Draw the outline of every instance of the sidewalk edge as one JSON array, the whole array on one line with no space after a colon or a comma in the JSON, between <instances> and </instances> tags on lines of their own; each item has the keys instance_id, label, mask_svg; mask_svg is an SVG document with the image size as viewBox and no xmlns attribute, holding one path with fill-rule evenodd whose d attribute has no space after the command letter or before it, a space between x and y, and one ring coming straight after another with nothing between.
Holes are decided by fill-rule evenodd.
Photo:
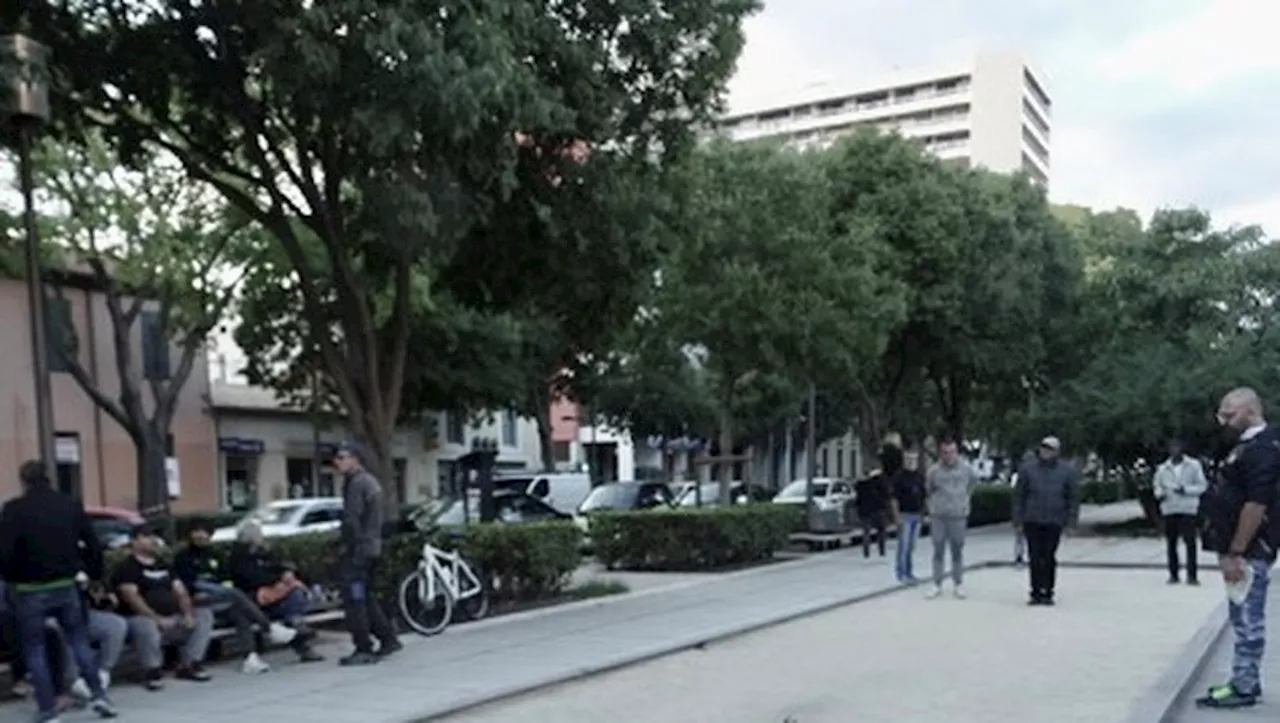
<instances>
[{"instance_id":1,"label":"sidewalk edge","mask_svg":"<svg viewBox=\"0 0 1280 723\"><path fill-rule=\"evenodd\" d=\"M580 680L639 664L680 652L728 640L758 631L858 603L913 589L903 585L892 585L872 591L858 594L751 622L734 624L712 633L659 643L640 650L627 653L607 662L577 669L552 672L538 679L524 681L473 695L453 702L436 710L407 717L401 723L427 723L539 690ZM999 562L986 561L965 566L966 572L1002 566Z\"/></svg>"},{"instance_id":2,"label":"sidewalk edge","mask_svg":"<svg viewBox=\"0 0 1280 723\"><path fill-rule=\"evenodd\" d=\"M1134 703L1123 723L1171 723L1176 709L1209 661L1217 645L1223 638L1228 627L1226 611L1227 605L1225 601L1216 606L1205 622L1196 631L1174 662L1154 684Z\"/></svg>"}]
</instances>

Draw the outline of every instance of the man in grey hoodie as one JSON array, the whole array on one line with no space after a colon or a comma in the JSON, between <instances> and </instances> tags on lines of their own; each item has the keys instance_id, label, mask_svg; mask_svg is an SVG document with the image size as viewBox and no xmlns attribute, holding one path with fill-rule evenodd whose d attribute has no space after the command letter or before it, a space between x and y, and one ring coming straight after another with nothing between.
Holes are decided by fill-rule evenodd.
<instances>
[{"instance_id":1,"label":"man in grey hoodie","mask_svg":"<svg viewBox=\"0 0 1280 723\"><path fill-rule=\"evenodd\" d=\"M382 551L383 505L382 489L376 477L364 467L366 455L363 447L357 443L346 442L338 447L333 464L344 476L343 499L343 516L341 527L344 613L348 628L352 635L355 651L338 662L344 666L372 664L402 648L393 628L375 595L373 588ZM372 637L377 637L379 644L375 651Z\"/></svg>"},{"instance_id":2,"label":"man in grey hoodie","mask_svg":"<svg viewBox=\"0 0 1280 723\"><path fill-rule=\"evenodd\" d=\"M1025 465L1019 473L1019 480L1014 497L1014 519L1021 521L1028 548L1030 574L1030 605L1053 605L1056 580L1056 554L1064 528L1074 527L1078 518L1080 497L1078 475L1074 467L1060 460L1061 442L1057 437L1048 436L1041 441L1037 459Z\"/></svg>"},{"instance_id":3,"label":"man in grey hoodie","mask_svg":"<svg viewBox=\"0 0 1280 723\"><path fill-rule=\"evenodd\" d=\"M978 482L978 473L959 454L957 442L945 439L939 446L939 461L930 468L926 476L926 487L930 524L930 535L933 541L933 586L925 596L930 599L941 596L944 579L945 552L949 547L951 560L951 576L954 583L954 597L964 599L966 595L963 585L963 548L967 531L971 495Z\"/></svg>"}]
</instances>

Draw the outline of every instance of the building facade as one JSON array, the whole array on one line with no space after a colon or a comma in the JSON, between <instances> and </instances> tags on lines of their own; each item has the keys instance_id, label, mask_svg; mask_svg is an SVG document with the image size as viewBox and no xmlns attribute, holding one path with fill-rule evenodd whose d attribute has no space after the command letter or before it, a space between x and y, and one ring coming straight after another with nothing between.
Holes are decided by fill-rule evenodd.
<instances>
[{"instance_id":1,"label":"building facade","mask_svg":"<svg viewBox=\"0 0 1280 723\"><path fill-rule=\"evenodd\" d=\"M336 445L351 435L341 420L320 418L283 404L273 391L219 378L211 384L211 401L216 414L218 507L240 511L279 499L340 495L340 485L329 463ZM420 427L404 427L396 432L391 448L395 479L383 482L385 491L402 503L416 503L452 492L461 482L462 469L458 460L470 450L473 438L491 438L499 444L498 469L510 471L536 469L541 465L536 423L509 412L498 412L477 423L457 415L442 413L430 415Z\"/></svg>"},{"instance_id":2,"label":"building facade","mask_svg":"<svg viewBox=\"0 0 1280 723\"><path fill-rule=\"evenodd\" d=\"M47 307L49 351L58 489L80 497L85 504L137 509L137 463L134 444L123 428L91 399L69 372L68 358L74 358L106 398L118 399L120 379L115 359L114 331L104 296L86 280L71 279L52 294ZM10 350L0 363L0 401L0 496L7 498L18 493L17 466L39 455L36 407L26 282L0 278L0 323L9 330ZM171 500L176 511L208 509L217 505L215 425L205 402L209 387L207 363L201 354L183 387L176 408L169 439ZM146 377L166 378L177 365L178 352L159 336L155 311L144 308L133 328L132 353L141 370L144 404L151 404Z\"/></svg>"},{"instance_id":3,"label":"building facade","mask_svg":"<svg viewBox=\"0 0 1280 723\"><path fill-rule=\"evenodd\" d=\"M803 147L829 145L837 138L861 128L874 128L911 138L942 159L1002 172L1025 171L1044 186L1049 182L1052 102L1040 77L1019 54L980 54L967 63L938 70L902 73L877 81L805 89L778 101L734 112L721 120L718 129L736 141L779 137Z\"/></svg>"}]
</instances>

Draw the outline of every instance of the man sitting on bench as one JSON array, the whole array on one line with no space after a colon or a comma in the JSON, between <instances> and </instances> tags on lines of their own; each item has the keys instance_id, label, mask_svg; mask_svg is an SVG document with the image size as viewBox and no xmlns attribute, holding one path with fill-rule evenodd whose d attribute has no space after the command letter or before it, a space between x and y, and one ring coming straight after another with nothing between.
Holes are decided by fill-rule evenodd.
<instances>
[{"instance_id":1,"label":"man sitting on bench","mask_svg":"<svg viewBox=\"0 0 1280 723\"><path fill-rule=\"evenodd\" d=\"M302 663L317 662L325 659L309 647L315 633L305 625L305 617L311 605L311 596L306 587L290 566L282 562L266 544L260 525L253 521L247 521L238 528L237 540L232 546L229 564L231 579L239 593L253 600L267 617L274 620L281 620L298 634L292 646Z\"/></svg>"},{"instance_id":2,"label":"man sitting on bench","mask_svg":"<svg viewBox=\"0 0 1280 723\"><path fill-rule=\"evenodd\" d=\"M271 621L252 599L230 584L212 547L211 539L212 525L200 519L194 523L188 533L188 544L174 556L174 571L192 593L197 603L214 607L225 607L235 626L240 649L248 653L242 665L242 671L247 674L256 674L269 671L270 667L260 656L257 638L254 631L255 626L265 634L272 645L284 645L293 642L297 636L296 630Z\"/></svg>"}]
</instances>

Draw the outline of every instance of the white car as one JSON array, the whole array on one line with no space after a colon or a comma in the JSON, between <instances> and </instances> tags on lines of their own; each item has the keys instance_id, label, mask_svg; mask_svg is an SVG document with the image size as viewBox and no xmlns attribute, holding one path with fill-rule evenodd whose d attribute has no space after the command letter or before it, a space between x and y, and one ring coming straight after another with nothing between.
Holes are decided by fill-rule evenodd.
<instances>
[{"instance_id":1,"label":"white car","mask_svg":"<svg viewBox=\"0 0 1280 723\"><path fill-rule=\"evenodd\" d=\"M813 498L818 510L833 509L839 508L854 497L854 490L852 484L845 480L830 478L813 478ZM780 491L773 499L774 503L804 505L806 498L807 481L802 479L793 481Z\"/></svg>"},{"instance_id":2,"label":"white car","mask_svg":"<svg viewBox=\"0 0 1280 723\"><path fill-rule=\"evenodd\" d=\"M239 525L251 519L261 525L265 538L284 537L311 533L335 531L341 526L343 503L340 497L326 497L279 500L252 511L236 525L217 529L212 536L213 542L233 542L236 538Z\"/></svg>"}]
</instances>

